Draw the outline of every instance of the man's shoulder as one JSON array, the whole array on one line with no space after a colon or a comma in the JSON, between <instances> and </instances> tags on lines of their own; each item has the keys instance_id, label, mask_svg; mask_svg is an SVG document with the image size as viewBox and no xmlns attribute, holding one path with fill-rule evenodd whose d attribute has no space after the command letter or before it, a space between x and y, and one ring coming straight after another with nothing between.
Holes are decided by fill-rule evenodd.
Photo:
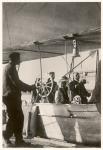
<instances>
[{"instance_id":1,"label":"man's shoulder","mask_svg":"<svg viewBox=\"0 0 103 150\"><path fill-rule=\"evenodd\" d=\"M5 69L7 69L11 68L11 66L8 62L8 64L6 64Z\"/></svg>"},{"instance_id":2,"label":"man's shoulder","mask_svg":"<svg viewBox=\"0 0 103 150\"><path fill-rule=\"evenodd\" d=\"M13 70L13 67L9 64L7 64L4 69L4 72L8 72Z\"/></svg>"},{"instance_id":3,"label":"man's shoulder","mask_svg":"<svg viewBox=\"0 0 103 150\"><path fill-rule=\"evenodd\" d=\"M75 80L72 81L68 84L73 84L78 82Z\"/></svg>"},{"instance_id":4,"label":"man's shoulder","mask_svg":"<svg viewBox=\"0 0 103 150\"><path fill-rule=\"evenodd\" d=\"M62 90L63 92L63 88L60 87L58 90L61 94Z\"/></svg>"},{"instance_id":5,"label":"man's shoulder","mask_svg":"<svg viewBox=\"0 0 103 150\"><path fill-rule=\"evenodd\" d=\"M54 85L57 85L57 82L55 81L53 81Z\"/></svg>"},{"instance_id":6,"label":"man's shoulder","mask_svg":"<svg viewBox=\"0 0 103 150\"><path fill-rule=\"evenodd\" d=\"M69 85L70 87L74 87L74 86L79 84L79 82L75 80L74 80L70 82Z\"/></svg>"},{"instance_id":7,"label":"man's shoulder","mask_svg":"<svg viewBox=\"0 0 103 150\"><path fill-rule=\"evenodd\" d=\"M3 69L5 71L9 69L10 67L9 63L8 65L7 63Z\"/></svg>"}]
</instances>

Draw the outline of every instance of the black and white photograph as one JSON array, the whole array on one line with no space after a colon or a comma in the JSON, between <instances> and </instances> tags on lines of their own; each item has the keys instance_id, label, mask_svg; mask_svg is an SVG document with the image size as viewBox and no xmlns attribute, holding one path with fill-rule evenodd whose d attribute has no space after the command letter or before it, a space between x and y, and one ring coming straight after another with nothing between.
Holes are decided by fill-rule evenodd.
<instances>
[{"instance_id":1,"label":"black and white photograph","mask_svg":"<svg viewBox=\"0 0 103 150\"><path fill-rule=\"evenodd\" d=\"M1 104L2 114L2 148L78 148L101 148L101 1L83 2L76 1L70 2L69 1L63 2L54 2L50 1L46 2L21 2L16 2L2 1L2 53L2 100Z\"/></svg>"}]
</instances>

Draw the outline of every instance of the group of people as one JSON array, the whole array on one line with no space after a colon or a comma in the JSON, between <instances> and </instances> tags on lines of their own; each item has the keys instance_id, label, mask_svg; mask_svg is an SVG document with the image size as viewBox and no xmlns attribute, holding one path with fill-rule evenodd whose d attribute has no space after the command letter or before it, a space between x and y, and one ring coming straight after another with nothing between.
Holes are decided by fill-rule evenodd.
<instances>
[{"instance_id":1,"label":"group of people","mask_svg":"<svg viewBox=\"0 0 103 150\"><path fill-rule=\"evenodd\" d=\"M78 103L87 104L88 102L87 97L90 97L91 94L87 91L85 87L86 81L87 80L83 79L80 81L79 82L80 76L80 74L79 73L75 73L74 76L74 80L69 83L68 82L68 78L65 76L62 77L59 82L59 87L56 81L55 80L55 74L54 72L50 72L49 74L52 79L53 83L53 85L52 90L47 98L49 103L55 103L68 104L74 102L78 95L78 98L80 98L80 102Z\"/></svg>"},{"instance_id":2,"label":"group of people","mask_svg":"<svg viewBox=\"0 0 103 150\"><path fill-rule=\"evenodd\" d=\"M26 145L25 140L24 142L22 134L24 119L24 117L22 109L21 92L22 91L26 92L27 91L34 91L34 94L35 96L36 88L35 84L31 85L28 85L22 82L19 78L18 73L15 66L20 64L20 54L15 52L9 55L9 62L6 66L4 70L3 77L3 102L6 106L8 115L8 119L5 132L4 130L3 133L4 143L4 147L9 147L7 146L11 144L10 138L11 138L13 134L15 137L15 143L16 147L20 147ZM54 72L50 72L50 76L52 77L53 83L53 87L51 92L49 96L48 97L48 101L51 103L57 103L65 104L72 103L72 102L77 95L80 96L81 100L81 103L87 103L87 97L91 96L90 95L86 89L84 85L86 82L86 80L84 79L80 81L79 82L80 77L79 73L76 73L74 77L74 80L69 83L68 82L68 78L65 76L62 77L60 81L60 86L58 86L57 82L54 81L55 77L55 73Z\"/></svg>"},{"instance_id":3,"label":"group of people","mask_svg":"<svg viewBox=\"0 0 103 150\"><path fill-rule=\"evenodd\" d=\"M79 73L75 73L74 76L74 80L69 83L68 80L69 79L65 76L62 77L59 82L59 86L55 80L55 72L49 72L49 75L52 81L52 89L49 95L44 97L43 99L43 96L41 101L40 93L40 89L36 94L35 90L33 93L32 102L37 103L42 101L42 102L56 103L59 104L57 103L65 104L72 103L76 103L77 99L78 101L78 103L85 104L89 103L88 102L87 97L90 97L91 94L87 91L85 87L86 81L87 80L83 79L80 81L79 82L80 76L80 74ZM47 82L48 84L48 81ZM39 82L38 83L39 85ZM40 85L39 86L40 88Z\"/></svg>"}]
</instances>

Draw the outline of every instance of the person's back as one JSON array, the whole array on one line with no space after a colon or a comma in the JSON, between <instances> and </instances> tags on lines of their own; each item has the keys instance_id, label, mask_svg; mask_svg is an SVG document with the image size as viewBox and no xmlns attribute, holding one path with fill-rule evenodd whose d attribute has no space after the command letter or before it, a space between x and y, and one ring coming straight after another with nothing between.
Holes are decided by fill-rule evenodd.
<instances>
[{"instance_id":1,"label":"person's back","mask_svg":"<svg viewBox=\"0 0 103 150\"><path fill-rule=\"evenodd\" d=\"M16 68L9 63L9 64L6 65L3 72L3 96L7 96L11 94L17 96L15 95L20 96L21 96L21 92L19 87L15 84L15 81L14 83L15 80L19 80L16 78L15 79L16 69ZM14 81L13 78L15 78Z\"/></svg>"},{"instance_id":2,"label":"person's back","mask_svg":"<svg viewBox=\"0 0 103 150\"><path fill-rule=\"evenodd\" d=\"M31 85L31 86L24 83L19 79L18 73L15 66L20 64L20 54L15 52L9 55L9 62L7 66L5 67L3 77L3 102L6 106L7 110L8 118L5 131L3 133L4 143L3 143L6 148L9 145L7 144L11 144L10 139L12 136L13 134L15 137L15 145L18 146L24 145L26 144L23 140L22 131L23 129L24 117L22 109L21 92L22 91L30 91L34 89L35 89L35 85Z\"/></svg>"}]
</instances>

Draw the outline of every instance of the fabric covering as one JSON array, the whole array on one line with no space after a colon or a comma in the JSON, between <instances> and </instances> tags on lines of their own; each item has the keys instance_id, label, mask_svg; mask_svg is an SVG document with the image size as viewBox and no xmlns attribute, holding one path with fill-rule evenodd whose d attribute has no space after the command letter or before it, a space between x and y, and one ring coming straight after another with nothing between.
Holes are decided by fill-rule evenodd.
<instances>
[{"instance_id":1,"label":"fabric covering","mask_svg":"<svg viewBox=\"0 0 103 150\"><path fill-rule=\"evenodd\" d=\"M35 3L9 3L5 2L4 4L3 2L3 61L5 64L8 60L8 56L11 52L15 51L20 52L22 61L37 59L40 57L39 50L41 51L41 57L43 58L52 57L60 55L63 55L65 52L65 44L64 35L68 35L70 37L69 38L66 43L67 47L67 53L71 53L73 48L73 44L72 41L74 37L77 41L78 45L80 51L84 51L90 49L90 50L100 48L101 42L101 33L100 29L101 23L101 7L100 3L94 2L71 2L59 3L52 2L45 3L47 2ZM42 42L39 46L34 44L35 40L36 41Z\"/></svg>"}]
</instances>

